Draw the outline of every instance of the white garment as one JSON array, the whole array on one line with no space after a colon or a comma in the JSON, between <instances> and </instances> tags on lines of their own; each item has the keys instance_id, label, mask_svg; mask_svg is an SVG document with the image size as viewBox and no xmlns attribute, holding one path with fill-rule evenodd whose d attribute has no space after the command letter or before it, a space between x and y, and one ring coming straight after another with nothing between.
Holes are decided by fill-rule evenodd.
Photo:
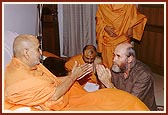
<instances>
[{"instance_id":1,"label":"white garment","mask_svg":"<svg viewBox=\"0 0 168 115\"><path fill-rule=\"evenodd\" d=\"M10 63L8 62L12 59L13 53L13 42L16 36L20 35L16 33L11 31L5 30L4 33L4 68L6 67L7 63Z\"/></svg>"},{"instance_id":2,"label":"white garment","mask_svg":"<svg viewBox=\"0 0 168 115\"><path fill-rule=\"evenodd\" d=\"M31 108L29 107L22 107L20 108L19 108L15 110L11 111L13 110L4 110L4 112L9 113L13 112L14 113L19 113L30 112L31 110Z\"/></svg>"}]
</instances>

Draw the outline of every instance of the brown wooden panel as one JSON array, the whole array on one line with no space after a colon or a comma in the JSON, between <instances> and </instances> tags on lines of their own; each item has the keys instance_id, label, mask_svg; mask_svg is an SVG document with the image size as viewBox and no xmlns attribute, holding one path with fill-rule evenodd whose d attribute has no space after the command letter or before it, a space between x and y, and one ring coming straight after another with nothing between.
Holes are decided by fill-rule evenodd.
<instances>
[{"instance_id":1,"label":"brown wooden panel","mask_svg":"<svg viewBox=\"0 0 168 115\"><path fill-rule=\"evenodd\" d=\"M58 25L54 22L43 22L43 50L48 51L57 55L60 56L60 50L59 41L59 37L58 39L59 34L56 28L57 26Z\"/></svg>"},{"instance_id":2,"label":"brown wooden panel","mask_svg":"<svg viewBox=\"0 0 168 115\"><path fill-rule=\"evenodd\" d=\"M135 42L135 47L137 54L137 58L142 61L148 65L149 65L153 72L163 75L164 73L164 10L163 5L139 5L139 9L141 13L146 15L148 20L146 25L142 39L140 42Z\"/></svg>"},{"instance_id":3,"label":"brown wooden panel","mask_svg":"<svg viewBox=\"0 0 168 115\"><path fill-rule=\"evenodd\" d=\"M164 20L163 22L164 16L164 8L163 10L164 6L165 5L157 4L159 5L155 4L157 5L139 5L139 9L141 13L142 13L148 17L148 22L147 20L148 25L163 26L164 24Z\"/></svg>"},{"instance_id":4,"label":"brown wooden panel","mask_svg":"<svg viewBox=\"0 0 168 115\"><path fill-rule=\"evenodd\" d=\"M60 56L60 50L59 35L58 22L57 9L57 5L55 4L45 4L43 10L42 20L43 34L43 50L50 52L57 55L58 56Z\"/></svg>"}]
</instances>

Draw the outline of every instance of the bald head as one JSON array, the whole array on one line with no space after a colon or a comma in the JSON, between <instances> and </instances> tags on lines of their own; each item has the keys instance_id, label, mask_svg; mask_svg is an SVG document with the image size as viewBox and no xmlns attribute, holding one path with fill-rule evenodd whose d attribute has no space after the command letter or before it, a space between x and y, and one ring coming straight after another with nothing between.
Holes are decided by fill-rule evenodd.
<instances>
[{"instance_id":1,"label":"bald head","mask_svg":"<svg viewBox=\"0 0 168 115\"><path fill-rule=\"evenodd\" d=\"M23 55L24 48L25 49L29 49L33 47L34 46L39 43L37 38L35 36L31 35L23 34L24 35L20 35L15 38L13 45L13 51L14 57L19 57Z\"/></svg>"},{"instance_id":2,"label":"bald head","mask_svg":"<svg viewBox=\"0 0 168 115\"><path fill-rule=\"evenodd\" d=\"M133 54L134 58L135 56L135 52L133 48L132 44L128 43L122 43L118 45L115 49L114 53L120 53L118 54L123 55L130 56L130 53Z\"/></svg>"},{"instance_id":3,"label":"bald head","mask_svg":"<svg viewBox=\"0 0 168 115\"><path fill-rule=\"evenodd\" d=\"M129 43L122 43L118 45L115 49L125 50L130 47L134 47Z\"/></svg>"},{"instance_id":4,"label":"bald head","mask_svg":"<svg viewBox=\"0 0 168 115\"><path fill-rule=\"evenodd\" d=\"M92 45L86 45L83 49L83 60L87 63L93 63L93 62L95 59L97 55L97 51L95 47Z\"/></svg>"},{"instance_id":5,"label":"bald head","mask_svg":"<svg viewBox=\"0 0 168 115\"><path fill-rule=\"evenodd\" d=\"M39 42L37 38L35 36L31 35L23 34L24 35L20 35L15 38L13 45L13 49L14 57L18 59L25 64L30 67L32 67L40 63L40 57L42 53L40 48L39 47Z\"/></svg>"},{"instance_id":6,"label":"bald head","mask_svg":"<svg viewBox=\"0 0 168 115\"><path fill-rule=\"evenodd\" d=\"M94 47L96 46L90 45L86 45L83 49L83 54L84 52L84 51L89 50L93 52L97 52L96 48Z\"/></svg>"}]
</instances>

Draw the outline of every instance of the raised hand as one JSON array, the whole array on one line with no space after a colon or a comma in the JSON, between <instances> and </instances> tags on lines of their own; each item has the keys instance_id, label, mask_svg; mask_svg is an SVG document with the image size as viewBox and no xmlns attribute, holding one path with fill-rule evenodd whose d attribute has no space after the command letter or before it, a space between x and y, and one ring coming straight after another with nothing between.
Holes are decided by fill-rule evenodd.
<instances>
[{"instance_id":1,"label":"raised hand","mask_svg":"<svg viewBox=\"0 0 168 115\"><path fill-rule=\"evenodd\" d=\"M113 83L112 82L112 77L111 73L109 69L104 67L103 65L97 65L96 68L97 73L98 77L99 80L108 88L114 87Z\"/></svg>"},{"instance_id":2,"label":"raised hand","mask_svg":"<svg viewBox=\"0 0 168 115\"><path fill-rule=\"evenodd\" d=\"M78 80L82 78L86 75L92 72L93 70L93 65L92 64L88 64L86 63L82 65L79 65L75 60L74 68L73 66L71 77L73 77L73 78Z\"/></svg>"}]
</instances>

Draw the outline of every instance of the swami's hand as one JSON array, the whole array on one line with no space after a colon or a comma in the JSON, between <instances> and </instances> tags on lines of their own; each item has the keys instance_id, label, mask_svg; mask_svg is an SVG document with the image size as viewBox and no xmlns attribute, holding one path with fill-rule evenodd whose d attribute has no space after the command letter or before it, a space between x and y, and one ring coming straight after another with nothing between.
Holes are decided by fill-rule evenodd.
<instances>
[{"instance_id":1,"label":"swami's hand","mask_svg":"<svg viewBox=\"0 0 168 115\"><path fill-rule=\"evenodd\" d=\"M113 83L112 82L112 76L110 70L111 69L106 68L102 65L97 65L96 68L97 73L98 77L99 80L108 88L114 87Z\"/></svg>"},{"instance_id":2,"label":"swami's hand","mask_svg":"<svg viewBox=\"0 0 168 115\"><path fill-rule=\"evenodd\" d=\"M78 80L79 79L80 79L86 75L92 72L93 70L93 65L92 64L88 64L86 63L82 65L79 65L75 60L75 63L72 70L71 77Z\"/></svg>"},{"instance_id":3,"label":"swami's hand","mask_svg":"<svg viewBox=\"0 0 168 115\"><path fill-rule=\"evenodd\" d=\"M129 28L125 35L126 37L131 38L133 37L133 28L131 28L133 27Z\"/></svg>"}]
</instances>

